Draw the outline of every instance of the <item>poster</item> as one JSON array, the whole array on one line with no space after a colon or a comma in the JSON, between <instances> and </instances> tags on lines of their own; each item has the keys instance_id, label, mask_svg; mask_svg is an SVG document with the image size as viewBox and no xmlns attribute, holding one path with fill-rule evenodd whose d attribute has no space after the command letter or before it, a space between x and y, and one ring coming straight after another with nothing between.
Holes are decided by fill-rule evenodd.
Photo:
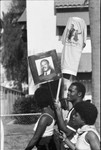
<instances>
[{"instance_id":1,"label":"poster","mask_svg":"<svg viewBox=\"0 0 101 150\"><path fill-rule=\"evenodd\" d=\"M30 70L31 70L32 76L35 84L45 83L53 80L59 79L61 76L61 71L57 55L56 50L51 50L43 53L39 53L35 55L30 56L28 57Z\"/></svg>"}]
</instances>

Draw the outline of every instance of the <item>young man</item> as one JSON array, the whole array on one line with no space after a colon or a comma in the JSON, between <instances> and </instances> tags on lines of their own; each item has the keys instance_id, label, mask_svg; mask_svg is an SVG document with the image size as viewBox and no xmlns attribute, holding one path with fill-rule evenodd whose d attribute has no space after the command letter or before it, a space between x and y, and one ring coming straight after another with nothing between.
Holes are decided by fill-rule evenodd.
<instances>
[{"instance_id":1,"label":"young man","mask_svg":"<svg viewBox=\"0 0 101 150\"><path fill-rule=\"evenodd\" d=\"M76 142L72 140L74 140L73 138L76 133L77 128L78 130L78 125L75 125L73 122L73 116L75 112L74 109L75 104L77 104L79 102L83 101L83 99L85 95L86 90L84 85L82 83L78 82L73 82L75 83L72 83L68 89L67 100L67 101L71 102L73 107L72 107L70 111L69 109L69 112L65 121L64 120L62 115L62 111L59 103L57 103L55 104L56 108L57 116L59 116L58 127L59 125L60 130L64 132L68 138L69 139L74 143ZM60 111L57 110L61 109L60 110Z\"/></svg>"}]
</instances>

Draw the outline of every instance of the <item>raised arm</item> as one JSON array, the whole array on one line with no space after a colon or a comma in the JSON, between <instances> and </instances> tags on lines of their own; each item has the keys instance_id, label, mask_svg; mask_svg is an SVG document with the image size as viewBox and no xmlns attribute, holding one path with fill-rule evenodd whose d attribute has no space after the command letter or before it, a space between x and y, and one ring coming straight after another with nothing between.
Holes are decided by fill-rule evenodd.
<instances>
[{"instance_id":1,"label":"raised arm","mask_svg":"<svg viewBox=\"0 0 101 150\"><path fill-rule=\"evenodd\" d=\"M73 128L68 125L67 126L63 118L62 111L61 107L59 103L55 103L55 106L58 119L58 123L59 129L63 131L66 135L67 137L71 137L69 136L73 134L77 132L76 131L72 129Z\"/></svg>"}]
</instances>

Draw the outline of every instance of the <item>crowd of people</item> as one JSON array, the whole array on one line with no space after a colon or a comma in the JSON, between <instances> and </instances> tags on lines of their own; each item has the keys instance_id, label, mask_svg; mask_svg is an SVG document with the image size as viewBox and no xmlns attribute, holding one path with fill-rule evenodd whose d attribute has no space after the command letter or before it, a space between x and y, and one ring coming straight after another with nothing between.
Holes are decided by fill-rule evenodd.
<instances>
[{"instance_id":1,"label":"crowd of people","mask_svg":"<svg viewBox=\"0 0 101 150\"><path fill-rule=\"evenodd\" d=\"M85 87L82 83L78 82L73 82L69 87L68 89L67 100L68 101L72 103L72 107L68 112L67 116L64 121L61 105L62 107L60 100L56 101L55 99L54 101L50 91L46 86L42 86L37 89L34 94L38 107L40 107L42 111L42 113L35 125L33 130L33 136L31 140L29 142L25 150L31 150L35 147L37 147L37 150L88 150L100 150L100 137L94 125L96 121L98 113L97 109L94 104L92 104L90 100L83 101L86 91ZM57 142L54 137L55 126L57 126L58 127L59 137L60 140Z\"/></svg>"},{"instance_id":2,"label":"crowd of people","mask_svg":"<svg viewBox=\"0 0 101 150\"><path fill-rule=\"evenodd\" d=\"M33 136L31 140L29 142L25 150L31 150L36 146L38 150L100 150L100 137L95 126L95 123L97 118L98 112L96 106L89 100L84 101L86 90L85 86L82 83L74 81L73 80L72 78L75 78L77 74L82 51L85 46L86 46L87 30L85 22L82 18L74 17L70 17L67 22L67 24L62 36L61 40L63 45L63 48L61 58L61 70L62 76L61 97L58 98L58 100L54 98L55 97L51 94L54 93L54 87L52 90L45 85L46 86L40 86L35 92L35 97L37 104L42 110L42 114L39 118L34 127ZM49 67L49 63L47 59L43 60L42 60L40 64L42 69L42 75L48 76L51 72L51 68ZM66 102L70 102L72 106L70 110L69 110L67 106L63 107L62 99ZM66 118L65 116L64 118L63 109L64 109L68 111Z\"/></svg>"}]
</instances>

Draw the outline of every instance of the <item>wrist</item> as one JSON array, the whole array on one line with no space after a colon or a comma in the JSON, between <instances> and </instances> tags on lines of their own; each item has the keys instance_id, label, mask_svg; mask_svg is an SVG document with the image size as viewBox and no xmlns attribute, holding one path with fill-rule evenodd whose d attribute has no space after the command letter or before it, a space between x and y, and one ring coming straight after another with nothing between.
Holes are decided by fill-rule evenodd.
<instances>
[{"instance_id":1,"label":"wrist","mask_svg":"<svg viewBox=\"0 0 101 150\"><path fill-rule=\"evenodd\" d=\"M76 150L75 144L73 144L66 136L66 139L65 137L63 141L70 149L75 150Z\"/></svg>"}]
</instances>

